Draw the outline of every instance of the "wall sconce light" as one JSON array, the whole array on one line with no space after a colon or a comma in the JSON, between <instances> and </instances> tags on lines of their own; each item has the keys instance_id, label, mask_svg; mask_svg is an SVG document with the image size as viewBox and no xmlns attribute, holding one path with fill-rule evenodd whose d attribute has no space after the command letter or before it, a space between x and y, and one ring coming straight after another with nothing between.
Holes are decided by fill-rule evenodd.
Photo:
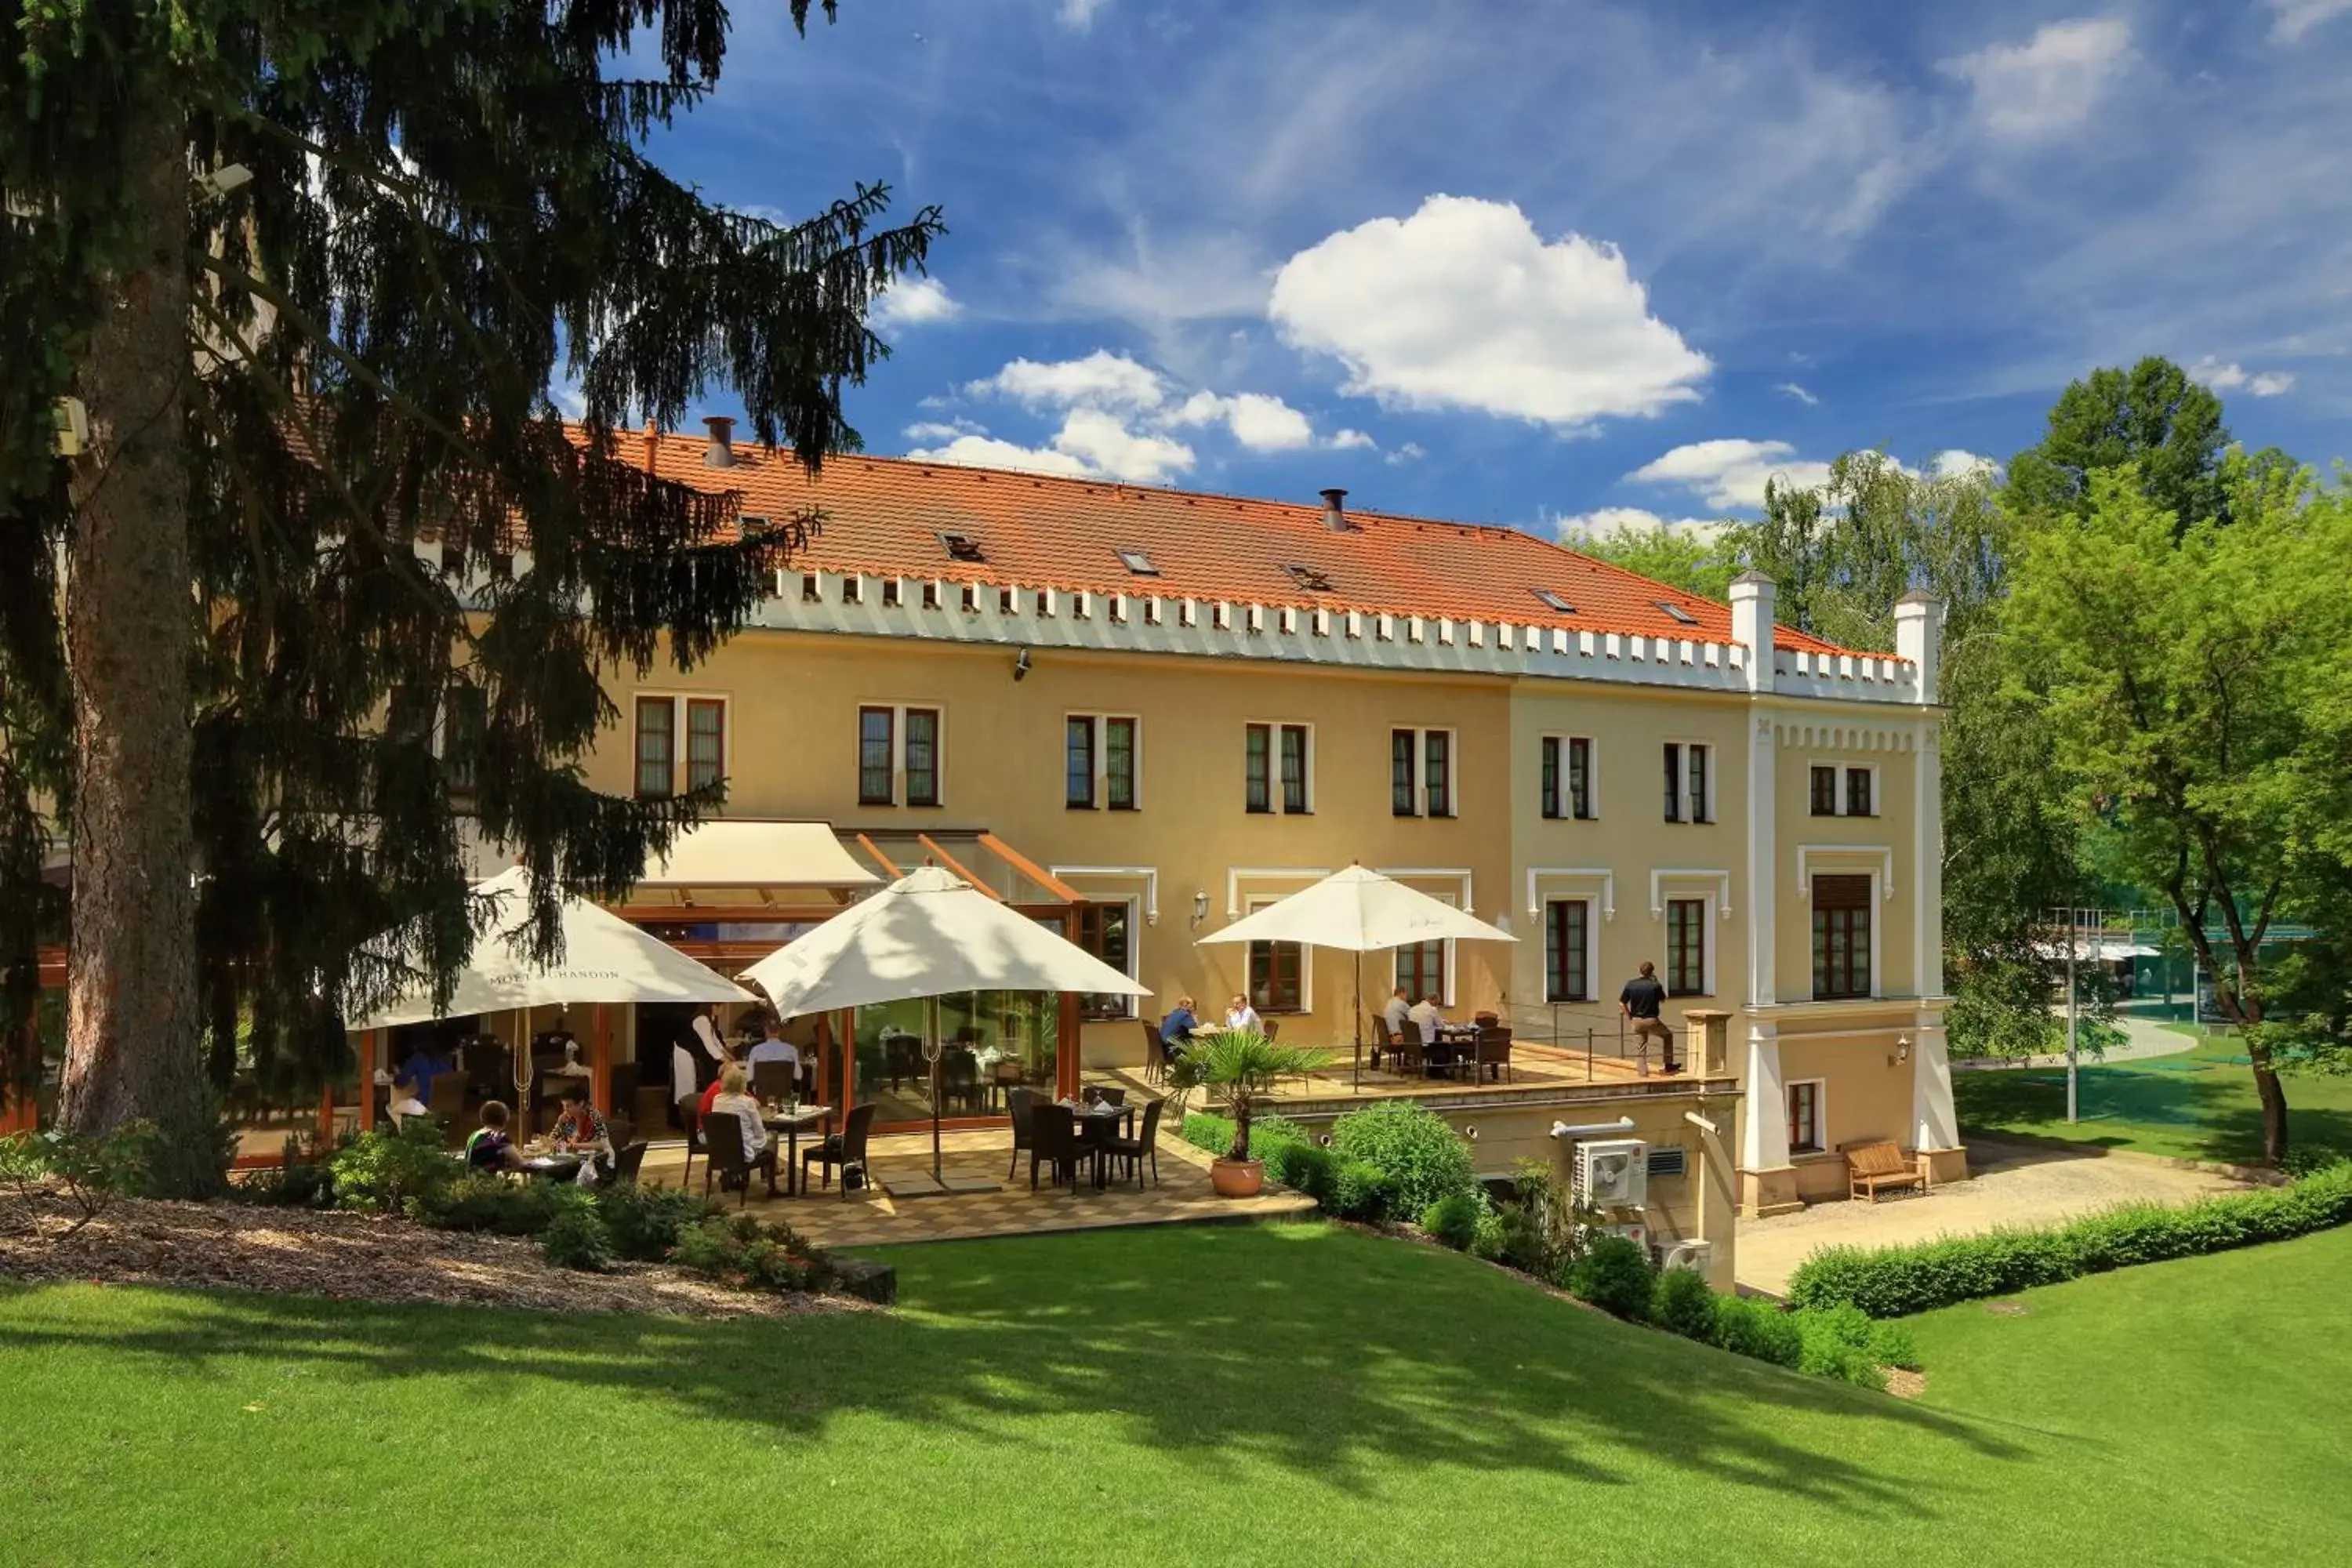
<instances>
[{"instance_id":1,"label":"wall sconce light","mask_svg":"<svg viewBox=\"0 0 2352 1568\"><path fill-rule=\"evenodd\" d=\"M1895 1052L1888 1058L1890 1067L1896 1067L1907 1062L1911 1055L1911 1043L1907 1035L1898 1036Z\"/></svg>"},{"instance_id":2,"label":"wall sconce light","mask_svg":"<svg viewBox=\"0 0 2352 1568\"><path fill-rule=\"evenodd\" d=\"M1210 901L1208 892L1197 889L1193 896L1191 921L1192 929L1198 929L1209 916Z\"/></svg>"}]
</instances>

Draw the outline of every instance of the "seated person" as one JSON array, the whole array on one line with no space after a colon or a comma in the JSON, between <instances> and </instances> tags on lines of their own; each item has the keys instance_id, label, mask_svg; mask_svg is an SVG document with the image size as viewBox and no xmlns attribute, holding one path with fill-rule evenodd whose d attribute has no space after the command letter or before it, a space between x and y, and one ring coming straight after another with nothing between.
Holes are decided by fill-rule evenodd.
<instances>
[{"instance_id":1,"label":"seated person","mask_svg":"<svg viewBox=\"0 0 2352 1568\"><path fill-rule=\"evenodd\" d=\"M755 1068L762 1062L782 1062L790 1064L797 1070L801 1062L801 1053L797 1047L781 1037L778 1029L772 1021L758 1042L751 1046L746 1059L748 1064Z\"/></svg>"},{"instance_id":2,"label":"seated person","mask_svg":"<svg viewBox=\"0 0 2352 1568\"><path fill-rule=\"evenodd\" d=\"M583 1184L593 1179L589 1173L610 1160L614 1152L605 1119L592 1104L586 1085L579 1080L568 1080L562 1090L562 1111L551 1133L551 1142L556 1151L580 1153L591 1156L583 1163Z\"/></svg>"},{"instance_id":3,"label":"seated person","mask_svg":"<svg viewBox=\"0 0 2352 1568\"><path fill-rule=\"evenodd\" d=\"M1445 1022L1435 996L1425 996L1409 1010L1408 1017L1419 1026L1424 1043L1434 1042L1438 1037L1438 1030Z\"/></svg>"},{"instance_id":4,"label":"seated person","mask_svg":"<svg viewBox=\"0 0 2352 1568\"><path fill-rule=\"evenodd\" d=\"M719 1072L703 1090L698 1102L698 1116L705 1121L709 1118L716 1101L724 1091L723 1080L726 1068L722 1068Z\"/></svg>"},{"instance_id":5,"label":"seated person","mask_svg":"<svg viewBox=\"0 0 2352 1568\"><path fill-rule=\"evenodd\" d=\"M1397 985L1382 1010L1382 1016L1391 1038L1402 1041L1404 1035L1404 1025L1411 1012L1405 985Z\"/></svg>"},{"instance_id":6,"label":"seated person","mask_svg":"<svg viewBox=\"0 0 2352 1568\"><path fill-rule=\"evenodd\" d=\"M453 1070L452 1063L429 1055L423 1046L414 1049L398 1069L396 1077L414 1084L414 1098L421 1104L429 1103L431 1087L434 1078Z\"/></svg>"},{"instance_id":7,"label":"seated person","mask_svg":"<svg viewBox=\"0 0 2352 1568\"><path fill-rule=\"evenodd\" d=\"M389 1112L396 1131L408 1117L428 1117L430 1113L423 1099L423 1089L415 1079L406 1075L404 1068L404 1075L394 1083L390 1098Z\"/></svg>"},{"instance_id":8,"label":"seated person","mask_svg":"<svg viewBox=\"0 0 2352 1568\"><path fill-rule=\"evenodd\" d=\"M1200 1022L1193 1011L1193 999L1187 995L1179 998L1174 1007L1164 1016L1160 1027L1160 1036L1164 1048L1171 1058L1181 1057L1192 1042L1193 1033Z\"/></svg>"},{"instance_id":9,"label":"seated person","mask_svg":"<svg viewBox=\"0 0 2352 1568\"><path fill-rule=\"evenodd\" d=\"M740 1128L740 1148L751 1170L765 1174L772 1196L777 1184L776 1152L773 1140L764 1126L758 1103L747 1093L747 1076L743 1067L731 1064L721 1069L718 1084L719 1093L712 1101L704 1134L708 1143L728 1134L728 1118L733 1117Z\"/></svg>"},{"instance_id":10,"label":"seated person","mask_svg":"<svg viewBox=\"0 0 2352 1568\"><path fill-rule=\"evenodd\" d=\"M1263 1024L1259 1014L1250 1004L1245 994L1234 994L1223 1021L1227 1029L1263 1032Z\"/></svg>"},{"instance_id":11,"label":"seated person","mask_svg":"<svg viewBox=\"0 0 2352 1568\"><path fill-rule=\"evenodd\" d=\"M502 1101L489 1100L481 1107L481 1124L465 1142L465 1157L469 1167L477 1171L496 1172L519 1169L521 1162L508 1131L509 1110Z\"/></svg>"}]
</instances>

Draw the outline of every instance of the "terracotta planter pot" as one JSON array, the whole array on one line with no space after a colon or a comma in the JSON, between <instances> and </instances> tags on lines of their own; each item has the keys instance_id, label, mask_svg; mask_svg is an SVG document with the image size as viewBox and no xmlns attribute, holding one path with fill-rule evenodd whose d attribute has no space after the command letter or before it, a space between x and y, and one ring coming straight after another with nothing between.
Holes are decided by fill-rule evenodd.
<instances>
[{"instance_id":1,"label":"terracotta planter pot","mask_svg":"<svg viewBox=\"0 0 2352 1568\"><path fill-rule=\"evenodd\" d=\"M1264 1181L1263 1161L1256 1158L1239 1162L1219 1157L1212 1163L1213 1188L1219 1196L1233 1198L1255 1196L1262 1191Z\"/></svg>"}]
</instances>

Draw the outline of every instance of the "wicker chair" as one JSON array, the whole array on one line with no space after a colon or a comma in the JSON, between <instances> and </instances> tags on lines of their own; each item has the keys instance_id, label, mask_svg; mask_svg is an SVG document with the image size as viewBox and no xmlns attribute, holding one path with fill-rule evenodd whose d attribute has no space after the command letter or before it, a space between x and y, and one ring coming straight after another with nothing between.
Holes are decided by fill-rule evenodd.
<instances>
[{"instance_id":1,"label":"wicker chair","mask_svg":"<svg viewBox=\"0 0 2352 1568\"><path fill-rule=\"evenodd\" d=\"M769 1142L756 1160L747 1157L743 1148L740 1119L714 1112L714 1119L721 1122L714 1133L705 1125L707 1156L704 1192L708 1197L714 1175L718 1177L722 1193L732 1185L739 1191L739 1209L747 1205L751 1177L755 1173L766 1175L770 1198L777 1196L777 1151L773 1142Z\"/></svg>"},{"instance_id":2,"label":"wicker chair","mask_svg":"<svg viewBox=\"0 0 2352 1568\"><path fill-rule=\"evenodd\" d=\"M1384 1056L1394 1056L1398 1050L1398 1043L1389 1027L1384 1015L1376 1012L1370 1016L1374 1036L1371 1065L1375 1070L1379 1070Z\"/></svg>"},{"instance_id":3,"label":"wicker chair","mask_svg":"<svg viewBox=\"0 0 2352 1568\"><path fill-rule=\"evenodd\" d=\"M1156 1186L1160 1181L1156 1161L1156 1138L1164 1101L1155 1099L1147 1104L1139 1135L1133 1139L1112 1138L1104 1144L1106 1155L1115 1161L1125 1161L1139 1188L1143 1184L1143 1170L1146 1160L1150 1162L1151 1184Z\"/></svg>"},{"instance_id":4,"label":"wicker chair","mask_svg":"<svg viewBox=\"0 0 2352 1568\"><path fill-rule=\"evenodd\" d=\"M1165 1045L1157 1027L1148 1020L1139 1020L1139 1026L1146 1037L1145 1069L1147 1080L1154 1082L1164 1081L1168 1064L1168 1057Z\"/></svg>"},{"instance_id":5,"label":"wicker chair","mask_svg":"<svg viewBox=\"0 0 2352 1568\"><path fill-rule=\"evenodd\" d=\"M1076 1183L1076 1163L1081 1152L1074 1113L1068 1106L1045 1101L1033 1106L1033 1142L1031 1147L1030 1177L1033 1193L1036 1190L1040 1163L1051 1165L1055 1186L1066 1181L1075 1193Z\"/></svg>"},{"instance_id":6,"label":"wicker chair","mask_svg":"<svg viewBox=\"0 0 2352 1568\"><path fill-rule=\"evenodd\" d=\"M1006 1098L1013 1132L1013 1143L1008 1180L1018 1175L1021 1153L1034 1147L1034 1107L1038 1097L1036 1091L1025 1087L1017 1087L1008 1090Z\"/></svg>"},{"instance_id":7,"label":"wicker chair","mask_svg":"<svg viewBox=\"0 0 2352 1568\"><path fill-rule=\"evenodd\" d=\"M841 1194L845 1200L849 1191L849 1173L854 1167L866 1185L872 1184L867 1155L870 1129L877 1109L877 1102L869 1101L851 1109L843 1131L830 1136L803 1152L803 1191L805 1194L805 1173L812 1163L822 1166L824 1185L831 1186L835 1167L841 1169Z\"/></svg>"},{"instance_id":8,"label":"wicker chair","mask_svg":"<svg viewBox=\"0 0 2352 1568\"><path fill-rule=\"evenodd\" d=\"M1512 1029L1507 1026L1481 1026L1475 1044L1473 1058L1473 1079L1509 1079L1511 1070Z\"/></svg>"}]
</instances>

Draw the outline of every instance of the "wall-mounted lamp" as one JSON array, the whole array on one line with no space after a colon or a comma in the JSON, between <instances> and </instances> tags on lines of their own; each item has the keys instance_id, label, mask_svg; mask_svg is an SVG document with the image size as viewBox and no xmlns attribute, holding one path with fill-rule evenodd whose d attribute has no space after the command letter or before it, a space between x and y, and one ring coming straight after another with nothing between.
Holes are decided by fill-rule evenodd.
<instances>
[{"instance_id":1,"label":"wall-mounted lamp","mask_svg":"<svg viewBox=\"0 0 2352 1568\"><path fill-rule=\"evenodd\" d=\"M1895 1052L1888 1058L1890 1067L1896 1067L1907 1062L1911 1054L1911 1043L1907 1035L1898 1036Z\"/></svg>"},{"instance_id":2,"label":"wall-mounted lamp","mask_svg":"<svg viewBox=\"0 0 2352 1568\"><path fill-rule=\"evenodd\" d=\"M1193 896L1191 921L1192 927L1197 929L1206 921L1210 909L1210 899L1206 890L1197 890Z\"/></svg>"}]
</instances>

